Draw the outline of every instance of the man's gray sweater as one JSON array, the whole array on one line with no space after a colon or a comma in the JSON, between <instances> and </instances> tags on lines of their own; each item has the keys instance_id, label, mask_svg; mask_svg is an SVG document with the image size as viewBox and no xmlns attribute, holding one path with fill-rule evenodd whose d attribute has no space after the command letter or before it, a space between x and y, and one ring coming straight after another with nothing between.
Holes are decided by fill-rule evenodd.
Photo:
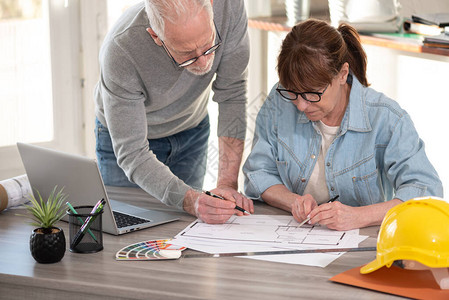
<instances>
[{"instance_id":1,"label":"man's gray sweater","mask_svg":"<svg viewBox=\"0 0 449 300\"><path fill-rule=\"evenodd\" d=\"M100 80L95 90L96 117L109 130L118 164L125 172L129 179L150 194L168 205L182 209L184 195L190 187L177 177L148 150L148 139L165 137L197 126L207 114L207 104L211 88L214 93L213 98L219 105L218 136L223 136L244 139L246 128L246 102L247 66L249 58L249 42L247 32L247 19L243 0L222 0L213 2L214 20L222 40L222 45L215 53L215 58L211 72L201 76L196 76L181 68L176 67L163 48L156 44L146 30L150 26L143 3L133 6L124 13L107 35L100 51Z\"/></svg>"}]
</instances>

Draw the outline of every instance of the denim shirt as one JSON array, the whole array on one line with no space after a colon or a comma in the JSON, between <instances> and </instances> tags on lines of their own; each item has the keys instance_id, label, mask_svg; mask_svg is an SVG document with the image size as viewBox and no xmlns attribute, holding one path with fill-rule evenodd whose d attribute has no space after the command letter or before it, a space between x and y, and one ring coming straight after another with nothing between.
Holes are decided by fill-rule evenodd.
<instances>
[{"instance_id":1,"label":"denim shirt","mask_svg":"<svg viewBox=\"0 0 449 300\"><path fill-rule=\"evenodd\" d=\"M386 201L397 198L403 201L422 196L434 196L443 197L443 188L436 171L426 156L423 142L419 137L410 116L394 101L373 89L365 87L354 76L348 105L336 137L330 146L325 159L325 175L330 198L339 195L339 201L349 206L362 206ZM275 84L258 114L252 150L243 167L245 178L245 192L248 197L261 200L261 194L272 185L284 184L292 192L302 196L318 157L322 140L318 127L291 103L285 102L275 90Z\"/></svg>"}]
</instances>

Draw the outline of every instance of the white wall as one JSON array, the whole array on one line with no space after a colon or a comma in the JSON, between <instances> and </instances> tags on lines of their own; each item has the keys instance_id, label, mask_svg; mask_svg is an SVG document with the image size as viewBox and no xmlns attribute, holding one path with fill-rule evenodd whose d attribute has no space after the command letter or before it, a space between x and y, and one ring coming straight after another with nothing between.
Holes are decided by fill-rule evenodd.
<instances>
[{"instance_id":1,"label":"white wall","mask_svg":"<svg viewBox=\"0 0 449 300\"><path fill-rule=\"evenodd\" d=\"M449 12L449 0L424 0L426 1L420 0L398 0L401 5L400 16L409 18L412 14L421 13L434 13Z\"/></svg>"},{"instance_id":2,"label":"white wall","mask_svg":"<svg viewBox=\"0 0 449 300\"><path fill-rule=\"evenodd\" d=\"M410 115L420 136L425 142L427 155L439 174L446 192L449 192L449 157L446 153L449 146L449 136L447 132L449 128L447 120L449 107L449 94L447 90L447 75L449 68L449 57L426 54L418 54L368 45L363 45L368 56L368 80L373 88L396 100Z\"/></svg>"}]
</instances>

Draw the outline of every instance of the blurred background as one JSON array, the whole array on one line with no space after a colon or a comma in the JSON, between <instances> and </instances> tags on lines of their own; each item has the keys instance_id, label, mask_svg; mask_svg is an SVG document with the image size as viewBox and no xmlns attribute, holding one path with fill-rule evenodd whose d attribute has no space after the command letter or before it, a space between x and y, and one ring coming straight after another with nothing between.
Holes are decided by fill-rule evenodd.
<instances>
[{"instance_id":1,"label":"blurred background","mask_svg":"<svg viewBox=\"0 0 449 300\"><path fill-rule=\"evenodd\" d=\"M99 75L98 52L106 32L125 9L140 1L132 0L0 0L0 180L23 174L24 170L15 145L19 141L35 144L95 158L94 117L93 91ZM449 69L449 55L421 53L386 46L363 43L368 56L368 79L374 88L396 100L410 113L421 136L426 143L427 153L443 181L445 190L449 190L449 158L442 152L449 146L445 132L448 127L445 121L449 98L447 90L447 73ZM449 12L449 0L356 1L371 6L370 12L362 10L348 10L351 0L245 0L249 20L260 21L269 27L250 26L251 54L249 69L248 112L248 130L246 144L246 154L250 149L255 117L268 92L277 80L275 65L280 44L288 30L301 16L319 18L336 23L335 15L341 8L347 21L362 22L369 19L369 14L378 9L380 14L388 15L386 3L398 5L395 23L401 31L401 22L414 14L442 12ZM218 144L214 129L212 129L209 150L208 168L205 188L214 187L218 163ZM209 109L212 126L216 126L217 108L212 100ZM377 25L382 26L392 22L376 15Z\"/></svg>"}]
</instances>

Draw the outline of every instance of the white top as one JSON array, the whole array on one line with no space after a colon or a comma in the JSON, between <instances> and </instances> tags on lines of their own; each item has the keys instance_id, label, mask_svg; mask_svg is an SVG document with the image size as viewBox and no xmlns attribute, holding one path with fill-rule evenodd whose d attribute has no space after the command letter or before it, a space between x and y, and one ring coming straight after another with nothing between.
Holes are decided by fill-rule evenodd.
<instances>
[{"instance_id":1,"label":"white top","mask_svg":"<svg viewBox=\"0 0 449 300\"><path fill-rule=\"evenodd\" d=\"M340 126L328 126L321 121L317 121L319 122L315 122L322 137L321 149L316 162L313 171L305 189L304 194L311 194L317 202L319 204L327 202L329 199L329 191L326 183L325 172L325 166L324 164L326 155L330 145L334 140L339 130Z\"/></svg>"}]
</instances>

